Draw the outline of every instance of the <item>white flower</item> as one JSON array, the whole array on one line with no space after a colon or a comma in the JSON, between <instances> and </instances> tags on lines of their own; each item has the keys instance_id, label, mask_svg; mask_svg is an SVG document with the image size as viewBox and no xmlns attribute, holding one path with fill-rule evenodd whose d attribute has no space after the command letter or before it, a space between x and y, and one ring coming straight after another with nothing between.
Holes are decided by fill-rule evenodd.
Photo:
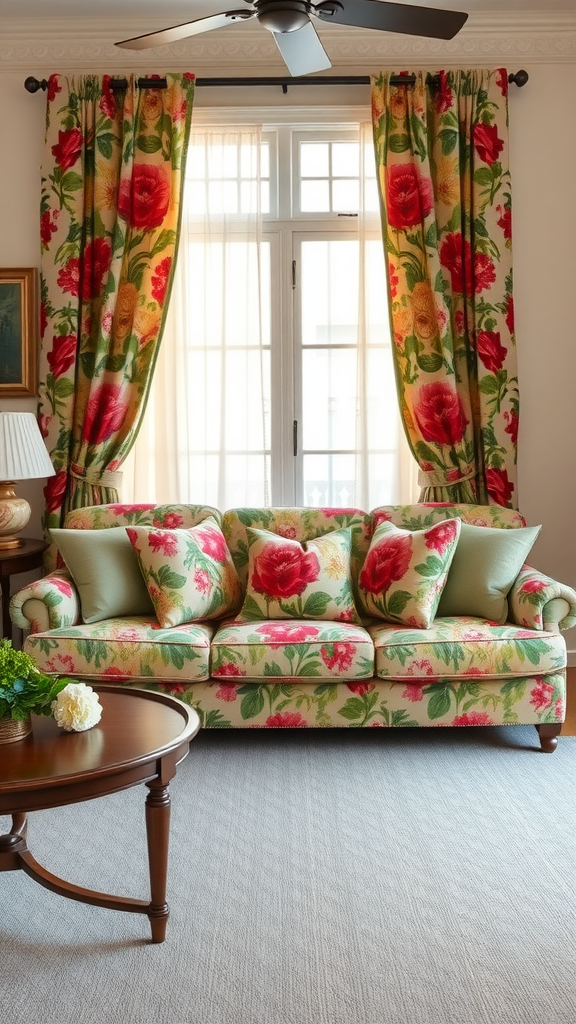
<instances>
[{"instance_id":1,"label":"white flower","mask_svg":"<svg viewBox=\"0 0 576 1024\"><path fill-rule=\"evenodd\" d=\"M74 731L78 732L90 729L100 721L102 710L97 693L93 691L92 687L82 683L70 683L63 688L51 705L52 712L57 725L65 731Z\"/></svg>"}]
</instances>

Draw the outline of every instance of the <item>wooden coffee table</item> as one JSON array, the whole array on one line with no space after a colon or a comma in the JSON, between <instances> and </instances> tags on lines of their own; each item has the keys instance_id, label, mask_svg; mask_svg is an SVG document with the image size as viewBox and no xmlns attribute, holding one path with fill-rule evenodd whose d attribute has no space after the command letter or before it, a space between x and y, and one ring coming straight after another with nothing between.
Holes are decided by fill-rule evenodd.
<instances>
[{"instance_id":1,"label":"wooden coffee table","mask_svg":"<svg viewBox=\"0 0 576 1024\"><path fill-rule=\"evenodd\" d=\"M100 723L92 729L79 733L64 733L51 718L34 716L32 734L21 741L0 746L0 814L12 814L12 828L8 834L0 836L0 871L22 869L32 878L51 891L87 904L148 915L154 943L164 942L169 911L166 896L170 814L169 783L176 773L177 766L187 755L190 741L199 730L200 722L195 711L170 696L154 692L94 684L103 709ZM36 861L26 845L27 812L62 806L111 794L145 782L149 791L144 802L150 878L150 900L136 900L82 888L53 875ZM110 857L114 856L115 843L131 841L129 835L120 829L120 836L110 841Z\"/></svg>"}]
</instances>

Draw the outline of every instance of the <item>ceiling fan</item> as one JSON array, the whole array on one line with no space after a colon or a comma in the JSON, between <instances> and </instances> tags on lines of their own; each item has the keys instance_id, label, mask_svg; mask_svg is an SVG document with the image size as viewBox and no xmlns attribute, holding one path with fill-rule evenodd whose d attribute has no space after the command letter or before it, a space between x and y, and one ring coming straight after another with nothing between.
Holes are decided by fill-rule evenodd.
<instances>
[{"instance_id":1,"label":"ceiling fan","mask_svg":"<svg viewBox=\"0 0 576 1024\"><path fill-rule=\"evenodd\" d=\"M412 5L385 2L385 0L321 0L317 4L307 0L244 0L250 9L234 10L202 18L119 42L115 45L128 49L141 50L174 42L237 22L255 18L272 33L284 62L293 77L331 68L331 63L317 34L312 18L328 23L374 30L444 39L452 39L462 27L469 16L464 13Z\"/></svg>"}]
</instances>

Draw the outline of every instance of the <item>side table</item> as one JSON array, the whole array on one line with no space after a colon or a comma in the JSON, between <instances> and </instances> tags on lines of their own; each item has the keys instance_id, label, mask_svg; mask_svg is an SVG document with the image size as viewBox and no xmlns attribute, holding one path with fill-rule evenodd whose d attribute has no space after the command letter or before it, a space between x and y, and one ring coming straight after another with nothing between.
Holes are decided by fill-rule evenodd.
<instances>
[{"instance_id":1,"label":"side table","mask_svg":"<svg viewBox=\"0 0 576 1024\"><path fill-rule=\"evenodd\" d=\"M43 562L43 554L49 545L43 540L24 538L22 543L17 547L0 549L0 579L2 606L2 635L4 639L12 637L12 627L9 610L10 600L10 577L22 573L28 572L41 567Z\"/></svg>"},{"instance_id":2,"label":"side table","mask_svg":"<svg viewBox=\"0 0 576 1024\"><path fill-rule=\"evenodd\" d=\"M20 869L40 885L57 894L89 905L148 915L153 943L164 942L169 912L166 896L171 798L168 789L178 765L188 754L190 742L200 729L200 719L194 710L170 695L151 691L95 684L104 711L98 725L84 732L65 733L58 728L53 718L32 716L32 733L24 739L0 746L0 815L12 815L11 832L0 836L0 872ZM146 785L145 815L151 899L134 899L78 886L52 873L35 859L27 844L27 818L29 812L59 807L117 793L141 783ZM119 821L115 836L110 837L109 854L113 863L115 843L132 844L133 838ZM78 835L77 854L91 863L89 836ZM100 827L95 813L94 828Z\"/></svg>"}]
</instances>

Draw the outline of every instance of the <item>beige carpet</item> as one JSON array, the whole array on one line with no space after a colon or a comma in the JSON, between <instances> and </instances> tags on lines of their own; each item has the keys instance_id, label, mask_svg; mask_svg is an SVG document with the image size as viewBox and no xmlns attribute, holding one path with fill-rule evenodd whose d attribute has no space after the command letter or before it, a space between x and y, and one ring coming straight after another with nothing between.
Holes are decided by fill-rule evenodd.
<instances>
[{"instance_id":1,"label":"beige carpet","mask_svg":"<svg viewBox=\"0 0 576 1024\"><path fill-rule=\"evenodd\" d=\"M170 885L171 916L166 944L150 945L146 919L69 902L41 888L19 871L0 874L0 1019L3 1024L436 1024L572 1024L576 1018L576 779L576 739L562 738L554 755L540 754L534 728L502 729L246 731L201 733L174 781ZM142 788L100 800L31 816L29 844L42 863L76 881L142 897L146 889Z\"/></svg>"}]
</instances>

